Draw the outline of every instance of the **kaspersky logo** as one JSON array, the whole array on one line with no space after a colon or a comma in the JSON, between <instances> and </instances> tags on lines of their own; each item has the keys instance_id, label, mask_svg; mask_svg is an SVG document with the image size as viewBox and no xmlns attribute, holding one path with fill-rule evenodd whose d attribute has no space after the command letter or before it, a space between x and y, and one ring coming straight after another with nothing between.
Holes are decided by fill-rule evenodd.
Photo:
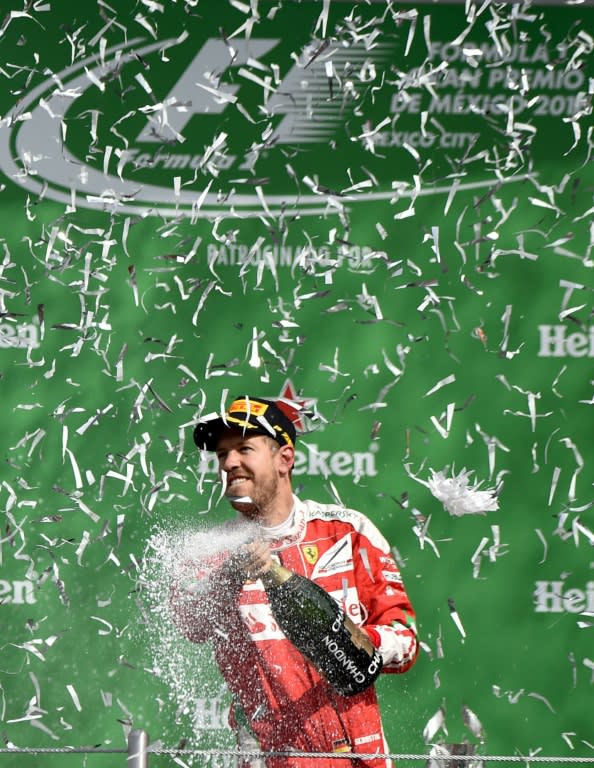
<instances>
[{"instance_id":1,"label":"kaspersky logo","mask_svg":"<svg viewBox=\"0 0 594 768\"><path fill-rule=\"evenodd\" d=\"M327 166L329 143L354 110L354 89L370 87L394 54L394 43L378 44L369 51L362 45L319 47L319 42L304 46L299 57L287 61L284 73L273 63L283 57L282 39L250 37L229 42L219 38L204 39L196 51L195 42L176 39L147 42L139 37L86 58L52 75L24 95L0 123L0 171L27 191L66 204L69 211L83 208L198 218L226 212L243 218L277 213L289 206L297 206L301 214L318 214L335 205L338 211L350 199L372 199L364 194L372 182L354 183L351 189L337 188L335 193L321 186L314 169ZM300 165L300 147L308 149L309 166ZM357 138L348 149L353 163L360 142ZM373 195L388 198L394 193L390 189ZM343 160L336 163L344 185ZM167 51L167 65L162 63L163 51ZM353 125L362 125L360 115ZM145 71L139 62L150 64Z\"/></svg>"}]
</instances>

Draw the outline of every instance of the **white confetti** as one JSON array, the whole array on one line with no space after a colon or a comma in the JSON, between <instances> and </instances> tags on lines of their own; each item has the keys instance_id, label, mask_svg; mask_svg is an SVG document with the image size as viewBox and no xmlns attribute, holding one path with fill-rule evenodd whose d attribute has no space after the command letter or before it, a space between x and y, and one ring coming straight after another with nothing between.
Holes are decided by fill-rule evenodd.
<instances>
[{"instance_id":1,"label":"white confetti","mask_svg":"<svg viewBox=\"0 0 594 768\"><path fill-rule=\"evenodd\" d=\"M431 470L432 474L427 486L435 498L441 501L446 510L453 516L459 516L467 514L483 514L488 511L494 511L499 508L495 489L479 490L481 482L470 485L470 477L472 473L463 468L458 475L450 478L446 477L444 473Z\"/></svg>"},{"instance_id":2,"label":"white confetti","mask_svg":"<svg viewBox=\"0 0 594 768\"><path fill-rule=\"evenodd\" d=\"M71 697L75 707L79 713L82 709L78 695L75 689L70 683L66 685L67 690Z\"/></svg>"},{"instance_id":3,"label":"white confetti","mask_svg":"<svg viewBox=\"0 0 594 768\"><path fill-rule=\"evenodd\" d=\"M423 730L423 736L425 743L430 743L434 738L440 729L444 729L445 723L445 711L441 706L434 715L428 721Z\"/></svg>"},{"instance_id":4,"label":"white confetti","mask_svg":"<svg viewBox=\"0 0 594 768\"><path fill-rule=\"evenodd\" d=\"M451 374L437 382L431 389L427 391L423 397L426 397L433 394L437 391L443 387L447 385L455 382L456 380L455 374Z\"/></svg>"},{"instance_id":5,"label":"white confetti","mask_svg":"<svg viewBox=\"0 0 594 768\"><path fill-rule=\"evenodd\" d=\"M484 728L481 722L475 713L470 708L463 704L462 711L463 720L466 726L477 739L484 740Z\"/></svg>"},{"instance_id":6,"label":"white confetti","mask_svg":"<svg viewBox=\"0 0 594 768\"><path fill-rule=\"evenodd\" d=\"M450 613L451 618L461 634L462 638L466 638L466 632L461 621L458 613L453 599L449 597L448 602L448 606Z\"/></svg>"}]
</instances>

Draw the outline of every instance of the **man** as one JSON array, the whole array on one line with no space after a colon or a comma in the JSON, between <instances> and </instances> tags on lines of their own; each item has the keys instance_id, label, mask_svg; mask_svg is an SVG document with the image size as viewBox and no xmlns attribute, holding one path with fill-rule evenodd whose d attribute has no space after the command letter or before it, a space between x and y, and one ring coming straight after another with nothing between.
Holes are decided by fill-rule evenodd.
<instances>
[{"instance_id":1,"label":"man","mask_svg":"<svg viewBox=\"0 0 594 768\"><path fill-rule=\"evenodd\" d=\"M279 629L268 601L263 580L273 558L285 567L314 581L334 598L380 653L384 672L403 673L415 663L418 648L413 611L386 540L363 514L339 506L301 500L293 493L291 475L295 457L296 430L282 403L247 396L236 399L222 416L206 419L195 426L194 441L201 450L215 451L226 496L239 514L239 521L229 521L223 528L233 529L245 524L260 539L244 548L244 553L214 564L189 564L190 582L173 590L173 618L182 633L193 642L213 641L216 660L233 697L231 724L236 731L240 748L266 752L352 753L381 754L388 752L374 686L350 696L340 695ZM269 768L345 768L349 765L385 768L391 763L383 758L356 759L268 756L264 762L245 760L244 766L265 765Z\"/></svg>"}]
</instances>

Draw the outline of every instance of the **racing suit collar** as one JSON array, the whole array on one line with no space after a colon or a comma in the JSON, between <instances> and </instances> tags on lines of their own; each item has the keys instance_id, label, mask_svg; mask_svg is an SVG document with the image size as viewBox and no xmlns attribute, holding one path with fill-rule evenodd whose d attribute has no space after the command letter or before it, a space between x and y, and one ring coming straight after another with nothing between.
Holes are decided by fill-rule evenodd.
<instances>
[{"instance_id":1,"label":"racing suit collar","mask_svg":"<svg viewBox=\"0 0 594 768\"><path fill-rule=\"evenodd\" d=\"M293 507L288 519L279 526L271 528L262 528L263 536L269 541L270 549L273 551L281 550L303 540L306 528L305 506L293 493Z\"/></svg>"}]
</instances>

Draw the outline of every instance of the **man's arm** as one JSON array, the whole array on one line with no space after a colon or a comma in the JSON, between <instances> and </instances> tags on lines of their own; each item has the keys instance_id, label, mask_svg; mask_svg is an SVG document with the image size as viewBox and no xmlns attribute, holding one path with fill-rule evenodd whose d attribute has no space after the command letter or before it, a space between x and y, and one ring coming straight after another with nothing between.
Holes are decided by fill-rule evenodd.
<instances>
[{"instance_id":1,"label":"man's arm","mask_svg":"<svg viewBox=\"0 0 594 768\"><path fill-rule=\"evenodd\" d=\"M380 532L370 521L366 520L362 530L356 534L354 542L354 556L355 574L359 599L368 613L363 627L382 656L385 672L401 673L406 671L415 663L419 650L415 613L404 587L399 569L391 553L388 543Z\"/></svg>"}]
</instances>

